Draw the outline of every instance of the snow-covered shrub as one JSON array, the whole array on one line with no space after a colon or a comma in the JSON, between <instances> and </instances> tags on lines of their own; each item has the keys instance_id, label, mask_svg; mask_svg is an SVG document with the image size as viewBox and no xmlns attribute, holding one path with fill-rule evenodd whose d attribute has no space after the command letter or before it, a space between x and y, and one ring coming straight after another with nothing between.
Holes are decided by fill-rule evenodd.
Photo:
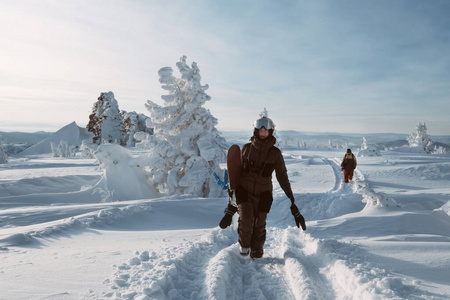
<instances>
[{"instance_id":1,"label":"snow-covered shrub","mask_svg":"<svg viewBox=\"0 0 450 300\"><path fill-rule=\"evenodd\" d=\"M3 148L3 141L0 140L0 164L4 164L8 163L8 157Z\"/></svg>"},{"instance_id":2,"label":"snow-covered shrub","mask_svg":"<svg viewBox=\"0 0 450 300\"><path fill-rule=\"evenodd\" d=\"M419 123L416 127L415 131L412 132L410 136L406 137L410 147L417 148L421 151L423 151L427 153L431 153L433 149L432 146L432 142L430 138L427 133L427 128L425 123Z\"/></svg>"},{"instance_id":3,"label":"snow-covered shrub","mask_svg":"<svg viewBox=\"0 0 450 300\"><path fill-rule=\"evenodd\" d=\"M114 96L113 92L101 93L98 99L94 104L91 115L89 117L89 122L87 126L87 130L94 133L93 142L99 144L104 141L107 143L118 143L121 145L125 145L125 125L121 114L120 113L118 103Z\"/></svg>"},{"instance_id":4,"label":"snow-covered shrub","mask_svg":"<svg viewBox=\"0 0 450 300\"><path fill-rule=\"evenodd\" d=\"M70 145L69 148L69 154L71 157L75 157L76 155L77 149L78 151L78 146L76 145Z\"/></svg>"},{"instance_id":5,"label":"snow-covered shrub","mask_svg":"<svg viewBox=\"0 0 450 300\"><path fill-rule=\"evenodd\" d=\"M377 156L381 156L381 153L378 147L375 145L369 144L366 149L362 150L359 151L357 155L359 157Z\"/></svg>"},{"instance_id":6,"label":"snow-covered shrub","mask_svg":"<svg viewBox=\"0 0 450 300\"><path fill-rule=\"evenodd\" d=\"M297 142L297 148L300 149L307 149L308 147L307 143L304 141L300 142Z\"/></svg>"},{"instance_id":7,"label":"snow-covered shrub","mask_svg":"<svg viewBox=\"0 0 450 300\"><path fill-rule=\"evenodd\" d=\"M361 146L361 150L363 150L367 149L367 141L365 137L363 137L363 144Z\"/></svg>"},{"instance_id":8,"label":"snow-covered shrub","mask_svg":"<svg viewBox=\"0 0 450 300\"><path fill-rule=\"evenodd\" d=\"M339 144L334 144L332 140L328 140L328 148L331 149L340 149L340 148Z\"/></svg>"},{"instance_id":9,"label":"snow-covered shrub","mask_svg":"<svg viewBox=\"0 0 450 300\"><path fill-rule=\"evenodd\" d=\"M80 147L81 157L84 158L94 158L94 152L97 150L98 146L98 145L88 141L84 140L83 140L81 145Z\"/></svg>"},{"instance_id":10,"label":"snow-covered shrub","mask_svg":"<svg viewBox=\"0 0 450 300\"><path fill-rule=\"evenodd\" d=\"M225 141L215 127L218 122L203 105L212 98L204 92L208 89L208 85L200 85L201 78L198 66L194 61L190 66L186 64L186 58L184 55L177 64L182 78L176 78L172 75L173 71L171 67L165 67L159 70L160 81L163 89L167 90L170 94L161 96L165 103L161 106L149 100L145 104L150 113L155 135L139 135L140 142L138 146L144 146L152 150L153 160L153 165L149 166L148 171L158 191L168 194L191 194L203 197L223 195L223 191L216 183L211 173L222 174L219 164L225 161L225 152L226 146Z\"/></svg>"},{"instance_id":11,"label":"snow-covered shrub","mask_svg":"<svg viewBox=\"0 0 450 300\"><path fill-rule=\"evenodd\" d=\"M372 144L367 144L367 141L365 137L363 137L363 143L361 146L361 150L359 151L357 156L359 157L376 156L381 156L380 149L376 145Z\"/></svg>"},{"instance_id":12,"label":"snow-covered shrub","mask_svg":"<svg viewBox=\"0 0 450 300\"><path fill-rule=\"evenodd\" d=\"M442 146L439 146L439 147L436 145L435 144L434 150L433 152L437 154L449 153L447 152L449 152L448 149Z\"/></svg>"},{"instance_id":13,"label":"snow-covered shrub","mask_svg":"<svg viewBox=\"0 0 450 300\"><path fill-rule=\"evenodd\" d=\"M60 141L60 143L58 144L51 142L51 150L54 158L55 157L66 157L75 156L76 148L74 145L69 146L67 141Z\"/></svg>"},{"instance_id":14,"label":"snow-covered shrub","mask_svg":"<svg viewBox=\"0 0 450 300\"><path fill-rule=\"evenodd\" d=\"M58 147L55 142L51 142L51 146L52 156L55 157L59 157L59 151Z\"/></svg>"}]
</instances>

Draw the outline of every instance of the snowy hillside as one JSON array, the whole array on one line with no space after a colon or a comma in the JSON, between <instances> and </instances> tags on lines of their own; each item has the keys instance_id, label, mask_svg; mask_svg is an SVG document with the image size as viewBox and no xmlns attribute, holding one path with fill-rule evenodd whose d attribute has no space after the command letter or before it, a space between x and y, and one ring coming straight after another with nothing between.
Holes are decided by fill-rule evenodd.
<instances>
[{"instance_id":1,"label":"snowy hillside","mask_svg":"<svg viewBox=\"0 0 450 300\"><path fill-rule=\"evenodd\" d=\"M70 146L76 146L80 147L83 140L92 140L92 133L88 132L87 129L79 127L74 121L62 128L52 135L36 144L25 150L19 154L21 156L43 154L46 153L51 153L51 143L59 144L61 141L66 142Z\"/></svg>"},{"instance_id":2,"label":"snowy hillside","mask_svg":"<svg viewBox=\"0 0 450 300\"><path fill-rule=\"evenodd\" d=\"M41 131L32 133L20 132L6 132L0 131L0 137L4 142L8 144L13 143L24 143L35 144L47 138L53 134L52 132L45 132Z\"/></svg>"},{"instance_id":3,"label":"snowy hillside","mask_svg":"<svg viewBox=\"0 0 450 300\"><path fill-rule=\"evenodd\" d=\"M193 198L188 195L102 203L110 180L119 184L118 172L106 173L99 170L93 159L69 158L53 158L50 154L28 157L10 158L9 163L0 166L0 299L448 299L450 295L450 187L450 154L422 154L382 151L382 157L359 157L354 181L344 185L339 165L343 150L302 150L286 148L284 154L296 202L307 220L308 229L304 232L296 228L289 210L289 201L276 183L274 193L274 203L267 222L268 232L264 258L254 261L238 254L237 232L232 228L218 229L227 198ZM125 195L135 193L123 183L115 192Z\"/></svg>"}]
</instances>

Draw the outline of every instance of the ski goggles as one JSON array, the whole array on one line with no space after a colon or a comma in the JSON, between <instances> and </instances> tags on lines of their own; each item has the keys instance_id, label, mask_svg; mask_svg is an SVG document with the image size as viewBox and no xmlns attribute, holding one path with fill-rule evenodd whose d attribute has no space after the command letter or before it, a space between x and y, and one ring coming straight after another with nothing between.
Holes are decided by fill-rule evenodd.
<instances>
[{"instance_id":1,"label":"ski goggles","mask_svg":"<svg viewBox=\"0 0 450 300\"><path fill-rule=\"evenodd\" d=\"M269 130L272 129L274 129L275 125L271 119L264 117L255 121L254 127L258 129L260 129L263 127Z\"/></svg>"}]
</instances>

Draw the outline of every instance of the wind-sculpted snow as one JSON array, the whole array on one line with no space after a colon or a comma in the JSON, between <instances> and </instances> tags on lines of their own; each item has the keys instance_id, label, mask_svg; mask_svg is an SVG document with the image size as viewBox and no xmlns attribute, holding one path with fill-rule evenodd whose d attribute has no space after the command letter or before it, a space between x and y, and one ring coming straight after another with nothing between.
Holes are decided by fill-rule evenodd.
<instances>
[{"instance_id":1,"label":"wind-sculpted snow","mask_svg":"<svg viewBox=\"0 0 450 300\"><path fill-rule=\"evenodd\" d=\"M120 220L131 216L135 217L140 214L150 212L152 209L150 205L145 203L130 205L119 204L107 207L100 205L73 206L57 207L42 209L37 208L33 210L28 209L25 213L22 209L10 210L7 215L2 216L2 223L10 224L12 223L18 226L26 226L22 233L18 233L8 234L8 231L15 232L15 228L5 229L0 236L0 246L10 247L11 246L20 246L34 242L38 242L36 238L46 237L73 229L82 229L96 227L101 227L116 222L120 222ZM40 219L45 221L39 224Z\"/></svg>"}]
</instances>

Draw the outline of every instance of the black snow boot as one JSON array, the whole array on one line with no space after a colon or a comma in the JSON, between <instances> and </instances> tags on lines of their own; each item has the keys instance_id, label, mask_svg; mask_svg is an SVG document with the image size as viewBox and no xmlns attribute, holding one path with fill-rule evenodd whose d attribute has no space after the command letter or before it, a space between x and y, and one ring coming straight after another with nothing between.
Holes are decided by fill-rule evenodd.
<instances>
[{"instance_id":1,"label":"black snow boot","mask_svg":"<svg viewBox=\"0 0 450 300\"><path fill-rule=\"evenodd\" d=\"M261 249L252 249L250 255L252 259L257 259L262 258L263 254L263 250Z\"/></svg>"}]
</instances>

